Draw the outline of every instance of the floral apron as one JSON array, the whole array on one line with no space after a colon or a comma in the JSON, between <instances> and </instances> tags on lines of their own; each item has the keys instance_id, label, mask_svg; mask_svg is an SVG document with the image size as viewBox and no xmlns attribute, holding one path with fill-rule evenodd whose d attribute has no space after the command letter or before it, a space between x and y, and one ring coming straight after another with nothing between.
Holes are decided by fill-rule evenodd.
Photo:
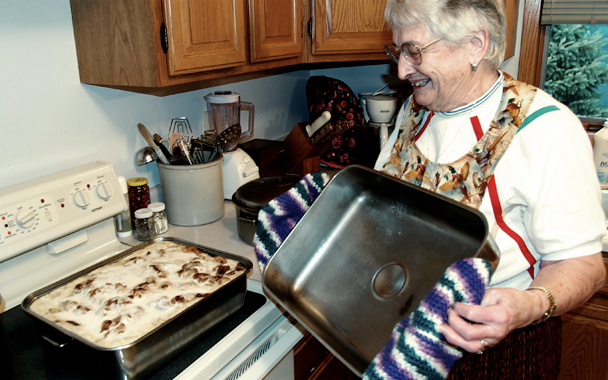
<instances>
[{"instance_id":1,"label":"floral apron","mask_svg":"<svg viewBox=\"0 0 608 380\"><path fill-rule=\"evenodd\" d=\"M488 130L485 134L478 133L478 141L469 152L459 159L451 163L443 164L432 162L421 153L415 142L417 135L424 131L423 121L430 111L411 100L405 109L398 137L387 160L381 169L381 171L421 187L448 197L478 209L488 184L499 161L509 146L515 134L541 114L558 109L554 106L544 107L528 117L528 111L536 93L537 88L515 80L504 72L503 92L500 105ZM481 126L475 126L477 118L472 116L471 120L476 130L481 131Z\"/></svg>"},{"instance_id":2,"label":"floral apron","mask_svg":"<svg viewBox=\"0 0 608 380\"><path fill-rule=\"evenodd\" d=\"M496 189L491 179L496 166L517 133L542 114L559 109L555 106L544 107L528 115L529 108L536 94L537 88L512 79L508 74L504 74L503 92L500 105L487 132L483 134L480 125L476 125L475 117L470 118L479 140L469 152L459 159L449 164L438 164L427 159L416 146L417 136L422 134L427 126L422 123L433 115L412 101L406 106L398 137L381 171L478 209L486 189L490 188L491 202ZM449 371L448 380L458 380L478 378L491 379L555 379L559 371L561 339L561 319L552 317L549 322L516 330L509 335L498 345L490 349L483 355L465 353ZM524 254L532 266L534 259L522 248ZM428 366L426 362L407 363L413 366ZM391 349L392 340L384 350ZM510 364L497 367L498 362Z\"/></svg>"}]
</instances>

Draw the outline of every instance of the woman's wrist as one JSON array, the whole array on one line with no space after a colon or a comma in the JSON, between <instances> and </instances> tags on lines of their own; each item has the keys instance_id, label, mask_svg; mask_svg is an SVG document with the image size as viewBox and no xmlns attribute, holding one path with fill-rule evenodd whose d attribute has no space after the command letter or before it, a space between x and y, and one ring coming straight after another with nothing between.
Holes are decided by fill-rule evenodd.
<instances>
[{"instance_id":1,"label":"woman's wrist","mask_svg":"<svg viewBox=\"0 0 608 380\"><path fill-rule=\"evenodd\" d=\"M557 307L555 300L551 291L544 287L540 286L532 286L525 290L528 291L535 291L542 292L543 296L543 305L549 305L543 310L546 310L540 318L529 324L534 325L541 323L545 321L553 315Z\"/></svg>"}]
</instances>

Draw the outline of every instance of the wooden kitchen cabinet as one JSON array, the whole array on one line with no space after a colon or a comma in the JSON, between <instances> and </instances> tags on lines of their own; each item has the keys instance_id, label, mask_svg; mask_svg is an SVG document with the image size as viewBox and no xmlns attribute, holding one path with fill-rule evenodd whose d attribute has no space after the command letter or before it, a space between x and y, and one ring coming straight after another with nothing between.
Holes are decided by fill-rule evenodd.
<instances>
[{"instance_id":1,"label":"wooden kitchen cabinet","mask_svg":"<svg viewBox=\"0 0 608 380\"><path fill-rule=\"evenodd\" d=\"M376 60L388 60L384 50L384 46L392 43L392 33L388 28L384 18L384 11L386 4L386 0L353 0L349 1L329 0L313 0L309 18L312 20L310 29L309 42L304 45L305 49L311 49L302 58L307 62L330 62ZM517 24L519 8L519 0L504 0L506 5L507 32L506 36L507 44L505 55L505 59L514 56L517 34Z\"/></svg>"},{"instance_id":2,"label":"wooden kitchen cabinet","mask_svg":"<svg viewBox=\"0 0 608 380\"><path fill-rule=\"evenodd\" d=\"M308 63L389 61L383 47L391 42L392 36L384 20L385 0L108 0L70 0L80 79L84 83L159 95L163 95L217 85L214 80ZM508 56L513 55L518 0L508 1Z\"/></svg>"},{"instance_id":3,"label":"wooden kitchen cabinet","mask_svg":"<svg viewBox=\"0 0 608 380\"><path fill-rule=\"evenodd\" d=\"M285 58L295 58L302 56L302 4L301 0L286 1L282 0L249 0L250 41L251 51L251 62L260 62Z\"/></svg>"},{"instance_id":4,"label":"wooden kitchen cabinet","mask_svg":"<svg viewBox=\"0 0 608 380\"><path fill-rule=\"evenodd\" d=\"M234 66L242 66L248 64L301 56L302 47L301 40L301 0L249 0L247 12L245 2L238 0L232 1L218 0L212 1L178 0L164 0L164 17L166 21L169 53L169 76L200 72ZM246 30L246 18L248 14L250 30ZM245 49L248 41L250 42L249 50Z\"/></svg>"},{"instance_id":5,"label":"wooden kitchen cabinet","mask_svg":"<svg viewBox=\"0 0 608 380\"><path fill-rule=\"evenodd\" d=\"M294 380L320 380L325 379L330 380L352 380L360 378L332 354L316 339L308 332L294 349Z\"/></svg>"},{"instance_id":6,"label":"wooden kitchen cabinet","mask_svg":"<svg viewBox=\"0 0 608 380\"><path fill-rule=\"evenodd\" d=\"M608 380L608 282L605 286L583 305L562 316L562 352L561 369L558 380ZM608 260L605 256L604 264L608 269Z\"/></svg>"},{"instance_id":7,"label":"wooden kitchen cabinet","mask_svg":"<svg viewBox=\"0 0 608 380\"><path fill-rule=\"evenodd\" d=\"M247 61L246 40L246 23L245 4L241 1L206 1L164 0L164 23L167 29L166 38L167 58L169 71L168 76L202 72L217 69L245 65ZM215 20L215 22L205 21L206 20Z\"/></svg>"},{"instance_id":8,"label":"wooden kitchen cabinet","mask_svg":"<svg viewBox=\"0 0 608 380\"><path fill-rule=\"evenodd\" d=\"M159 95L199 88L202 81L293 65L301 62L302 48L301 44L302 26L301 20L302 0L78 0L71 0L73 25L81 82L85 83Z\"/></svg>"},{"instance_id":9,"label":"wooden kitchen cabinet","mask_svg":"<svg viewBox=\"0 0 608 380\"><path fill-rule=\"evenodd\" d=\"M308 62L323 62L384 60L388 59L384 51L384 46L391 43L392 35L384 19L384 9L386 5L386 0L351 0L347 1L331 0L313 0L310 7L306 11L310 13L306 18L310 20L309 34L305 46L308 50L304 55L304 59Z\"/></svg>"},{"instance_id":10,"label":"wooden kitchen cabinet","mask_svg":"<svg viewBox=\"0 0 608 380\"><path fill-rule=\"evenodd\" d=\"M382 47L391 40L381 14L386 0L357 0L352 2L296 0L71 0L73 25L81 82L91 84L160 95L203 87L214 84L210 80L312 62L386 60ZM316 37L314 53L312 46L312 35Z\"/></svg>"}]
</instances>

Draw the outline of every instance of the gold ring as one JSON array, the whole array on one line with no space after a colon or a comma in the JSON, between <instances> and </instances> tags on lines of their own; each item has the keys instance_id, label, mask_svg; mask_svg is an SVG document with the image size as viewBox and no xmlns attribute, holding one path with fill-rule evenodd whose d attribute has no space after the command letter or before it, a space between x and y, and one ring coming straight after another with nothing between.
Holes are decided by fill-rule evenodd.
<instances>
[{"instance_id":1,"label":"gold ring","mask_svg":"<svg viewBox=\"0 0 608 380\"><path fill-rule=\"evenodd\" d=\"M482 346L482 348L477 351L478 356L479 355L483 354L485 350L485 346L486 344L485 340L482 339L480 342Z\"/></svg>"}]
</instances>

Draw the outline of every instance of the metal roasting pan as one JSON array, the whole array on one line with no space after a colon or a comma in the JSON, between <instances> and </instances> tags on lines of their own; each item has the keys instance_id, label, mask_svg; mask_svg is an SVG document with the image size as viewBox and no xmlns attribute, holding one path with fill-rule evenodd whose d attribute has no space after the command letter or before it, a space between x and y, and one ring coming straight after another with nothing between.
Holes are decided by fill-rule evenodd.
<instances>
[{"instance_id":1,"label":"metal roasting pan","mask_svg":"<svg viewBox=\"0 0 608 380\"><path fill-rule=\"evenodd\" d=\"M33 318L42 340L49 342L52 346L61 347L68 345L86 345L98 354L90 360L101 360L107 362L107 373L116 378L125 379L136 379L146 377L178 354L196 339L243 306L245 300L247 275L252 269L252 262L245 258L209 248L177 238L165 237L147 241L41 289L27 296L22 303L22 309ZM40 316L29 308L33 302L56 288L60 287L96 269L114 262L138 250L161 241L170 241L180 244L194 246L213 256L221 256L241 262L247 268L237 277L198 302L194 303L177 315L139 339L127 345L114 348L107 348L98 346L65 329L59 325Z\"/></svg>"},{"instance_id":2,"label":"metal roasting pan","mask_svg":"<svg viewBox=\"0 0 608 380\"><path fill-rule=\"evenodd\" d=\"M414 310L435 285L443 273L453 263L466 257L479 257L490 261L494 270L498 262L497 252L488 236L488 225L482 213L452 200L386 175L354 164L343 169L335 175L270 260L263 274L263 289L268 296L287 310L335 355L359 376L388 341L393 327Z\"/></svg>"}]
</instances>

